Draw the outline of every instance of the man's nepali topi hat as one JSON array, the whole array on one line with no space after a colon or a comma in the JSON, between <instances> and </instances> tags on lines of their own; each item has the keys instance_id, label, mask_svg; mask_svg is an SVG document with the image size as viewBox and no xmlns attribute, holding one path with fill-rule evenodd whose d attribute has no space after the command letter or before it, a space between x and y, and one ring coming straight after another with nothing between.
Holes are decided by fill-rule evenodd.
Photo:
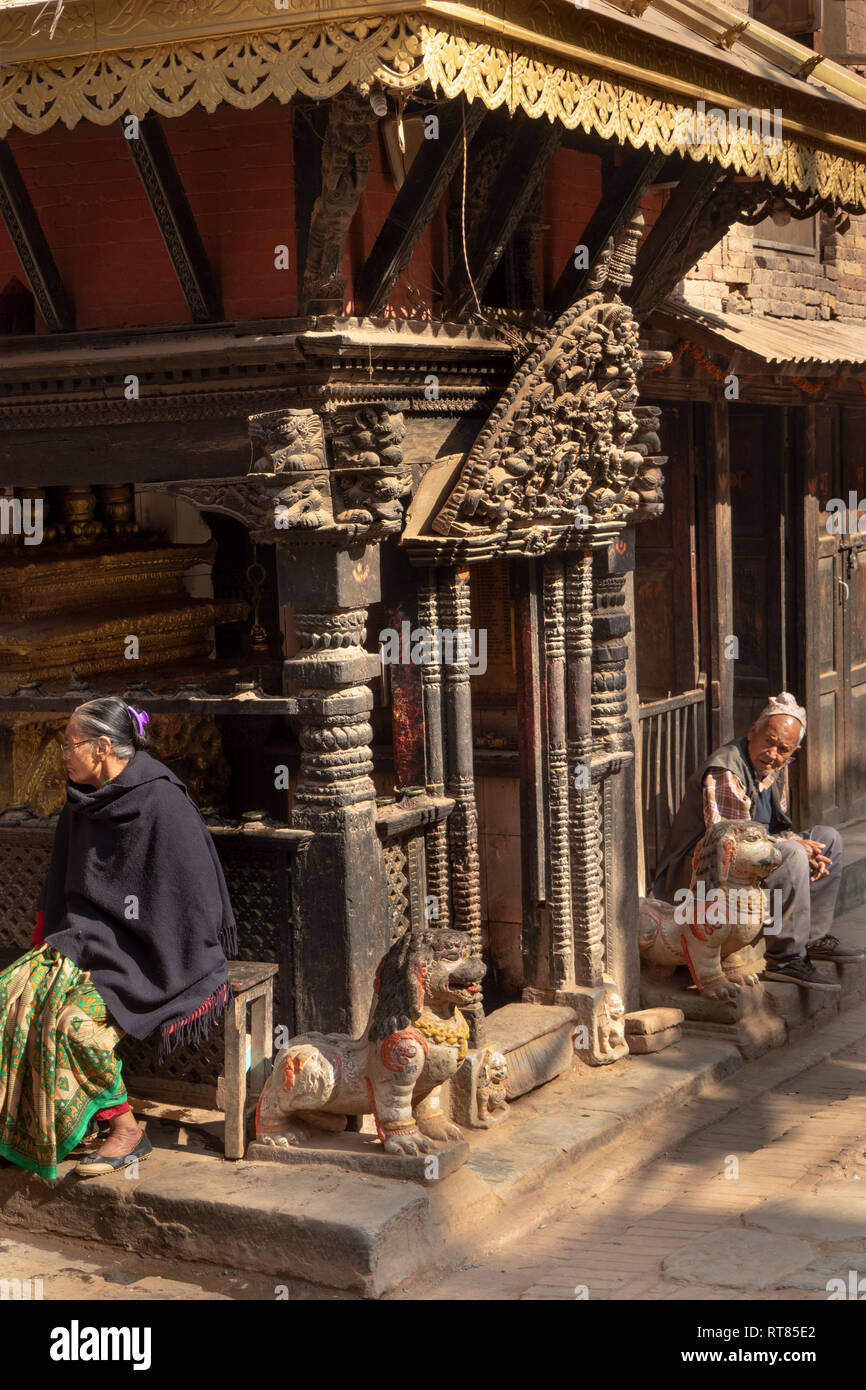
<instances>
[{"instance_id":1,"label":"man's nepali topi hat","mask_svg":"<svg viewBox=\"0 0 866 1390\"><path fill-rule=\"evenodd\" d=\"M790 717L798 721L801 725L800 743L805 735L807 722L805 709L797 703L795 696L789 692L784 691L779 694L771 697L756 722L760 725L773 716L781 716Z\"/></svg>"}]
</instances>

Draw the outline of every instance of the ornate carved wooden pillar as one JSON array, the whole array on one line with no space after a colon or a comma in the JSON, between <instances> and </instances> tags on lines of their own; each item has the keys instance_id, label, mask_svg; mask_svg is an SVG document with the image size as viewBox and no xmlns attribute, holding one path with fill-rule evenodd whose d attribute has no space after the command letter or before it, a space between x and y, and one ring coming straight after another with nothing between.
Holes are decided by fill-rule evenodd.
<instances>
[{"instance_id":1,"label":"ornate carved wooden pillar","mask_svg":"<svg viewBox=\"0 0 866 1390\"><path fill-rule=\"evenodd\" d=\"M543 597L544 611L544 645L546 665L547 723L547 763L549 806L549 829L551 865L552 971L554 987L562 988L574 982L575 948L569 844L570 826L569 765L567 704L565 568L560 558L550 558L544 561Z\"/></svg>"},{"instance_id":2,"label":"ornate carved wooden pillar","mask_svg":"<svg viewBox=\"0 0 866 1390\"><path fill-rule=\"evenodd\" d=\"M621 963L628 953L618 949L626 932L636 933L635 818L631 778L634 757L626 676L628 623L624 589L630 542L622 534L635 522L661 511L661 458L656 408L640 405L637 384L647 356L640 347L638 325L622 296L631 279L643 219L636 215L599 257L584 296L569 307L532 346L451 479L446 494L432 498L429 516L413 518L413 545L433 563L481 560L495 553L544 562L543 616L532 571L517 583L518 650L522 683L519 703L522 775L533 783L521 800L522 832L535 842L523 847L525 930L538 938L525 952L528 1000L569 1002L580 1015L580 1054L595 1064L614 1062L626 1052L617 981L605 973L606 926L618 936L611 958ZM549 819L541 827L536 809L546 794ZM462 731L448 723L449 746ZM648 353L659 362L670 356Z\"/></svg>"},{"instance_id":3,"label":"ornate carved wooden pillar","mask_svg":"<svg viewBox=\"0 0 866 1390\"><path fill-rule=\"evenodd\" d=\"M628 650L626 639L630 623L625 608L625 575L609 562L608 552L613 546L598 552L595 565L595 587L593 621L592 732L597 745L611 752L633 749L634 744L627 706L626 665ZM626 541L616 541L624 554Z\"/></svg>"},{"instance_id":4,"label":"ornate carved wooden pillar","mask_svg":"<svg viewBox=\"0 0 866 1390\"><path fill-rule=\"evenodd\" d=\"M539 562L531 558L513 565L512 578L515 601L521 860L522 912L522 953L527 999L547 998L553 987L553 956L550 899L549 831L550 813L548 809L546 673L542 587ZM566 848L567 852L567 814L566 810Z\"/></svg>"},{"instance_id":5,"label":"ornate carved wooden pillar","mask_svg":"<svg viewBox=\"0 0 866 1390\"><path fill-rule=\"evenodd\" d=\"M378 545L348 547L294 545L281 547L277 558L280 601L294 609L301 650L284 664L285 679L298 687L297 700L301 766L292 812L292 825L315 832L306 856L297 866L298 930L295 951L296 1027L359 1034L367 1021L375 967L389 944L381 845L376 829L376 797L372 774L370 711L374 700L368 682L378 671L378 656L365 650L367 607L380 598Z\"/></svg>"},{"instance_id":6,"label":"ornate carved wooden pillar","mask_svg":"<svg viewBox=\"0 0 866 1390\"><path fill-rule=\"evenodd\" d=\"M451 857L452 923L455 928L469 932L475 949L481 955L480 867L474 777L469 656L471 651L470 572L468 568L449 566L444 572L439 589L440 620L443 631L450 631L451 641L443 641L443 657L447 756L447 794L454 799L455 805L448 822ZM461 1009L470 1025L473 1047L481 1044L483 1032L483 1005L480 999L477 1004Z\"/></svg>"},{"instance_id":7,"label":"ornate carved wooden pillar","mask_svg":"<svg viewBox=\"0 0 866 1390\"><path fill-rule=\"evenodd\" d=\"M592 551L588 548L581 553L567 557L565 568L566 646L569 740L569 763L572 773L570 818L571 877L574 941L574 981L583 988L593 991L601 986L603 971L603 897L604 889L598 789L592 781L592 738L590 693L592 681Z\"/></svg>"},{"instance_id":8,"label":"ornate carved wooden pillar","mask_svg":"<svg viewBox=\"0 0 866 1390\"><path fill-rule=\"evenodd\" d=\"M445 774L442 705L442 668L439 659L437 644L433 641L430 645L432 659L421 666L426 764L426 788L429 796L442 797L445 793ZM438 821L428 828L426 836L426 864L428 893L437 899L438 918L432 919L439 927L448 927L451 919L448 844L448 836L445 821ZM436 572L431 568L422 571L418 588L418 612L420 628L431 634L441 630Z\"/></svg>"},{"instance_id":9,"label":"ornate carved wooden pillar","mask_svg":"<svg viewBox=\"0 0 866 1390\"><path fill-rule=\"evenodd\" d=\"M634 711L629 708L628 667L631 620L627 606L627 583L634 566L634 530L628 527L615 542L594 551L593 674L593 737L596 748L609 754L599 786L605 880L604 903L605 962L629 1008L638 1008L640 963L636 933L633 928L637 910L637 829L635 809Z\"/></svg>"},{"instance_id":10,"label":"ornate carved wooden pillar","mask_svg":"<svg viewBox=\"0 0 866 1390\"><path fill-rule=\"evenodd\" d=\"M321 389L307 393L316 406L297 406L250 417L249 430L258 454L247 476L162 485L199 505L242 520L258 544L276 544L279 602L294 611L301 650L284 664L285 681L295 687L302 770L294 797L292 825L314 831L307 853L298 860L295 980L297 1029L360 1033L366 1024L376 967L389 944L385 868L376 823L376 799L372 778L370 711L374 702L369 682L379 671L379 656L365 649L367 609L380 598L379 541L401 530L403 501L412 483L399 446L405 430L402 415L379 404L331 402Z\"/></svg>"}]
</instances>

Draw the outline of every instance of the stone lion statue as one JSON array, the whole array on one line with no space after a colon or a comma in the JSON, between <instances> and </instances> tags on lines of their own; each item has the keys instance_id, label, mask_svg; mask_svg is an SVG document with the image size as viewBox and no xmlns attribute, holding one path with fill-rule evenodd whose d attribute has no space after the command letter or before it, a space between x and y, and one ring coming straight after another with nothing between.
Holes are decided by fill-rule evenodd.
<instances>
[{"instance_id":1,"label":"stone lion statue","mask_svg":"<svg viewBox=\"0 0 866 1390\"><path fill-rule=\"evenodd\" d=\"M765 826L754 821L720 821L711 827L695 849L690 890L678 893L675 906L652 898L641 899L639 910L639 948L642 959L650 963L655 978L670 976L679 965L687 965L696 987L710 998L734 1000L741 984L757 984L758 975L748 972L733 978L733 955L759 939L767 908L766 895L760 885L781 861L781 852L770 839Z\"/></svg>"},{"instance_id":2,"label":"stone lion statue","mask_svg":"<svg viewBox=\"0 0 866 1390\"><path fill-rule=\"evenodd\" d=\"M388 1154L434 1153L437 1143L462 1139L462 1131L442 1114L440 1086L454 1075L467 1055L469 1028L457 1005L473 1003L487 967L472 952L469 936L456 930L436 928L402 934L379 964L369 1022L359 1040L340 1034L306 1033L295 1038L279 1052L257 1107L256 1130L258 1139L277 1146L295 1145L308 1136L303 1124L334 1132L345 1130L348 1116L373 1113L379 1138Z\"/></svg>"}]
</instances>

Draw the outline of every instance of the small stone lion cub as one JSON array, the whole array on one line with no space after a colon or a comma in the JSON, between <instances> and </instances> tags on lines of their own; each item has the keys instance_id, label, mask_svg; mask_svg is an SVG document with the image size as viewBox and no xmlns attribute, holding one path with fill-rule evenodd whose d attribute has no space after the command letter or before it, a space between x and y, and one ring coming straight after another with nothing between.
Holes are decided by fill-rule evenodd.
<instances>
[{"instance_id":1,"label":"small stone lion cub","mask_svg":"<svg viewBox=\"0 0 866 1390\"><path fill-rule=\"evenodd\" d=\"M676 906L653 898L642 899L639 908L639 948L642 959L650 963L656 979L671 975L678 966L686 964L696 987L709 997L724 1000L736 999L740 983L756 984L758 975L747 974L738 980L725 973L725 960L760 937L766 914L766 895L759 885L781 863L781 851L769 838L765 825L749 820L721 821L711 827L695 849L690 890L678 892Z\"/></svg>"}]
</instances>

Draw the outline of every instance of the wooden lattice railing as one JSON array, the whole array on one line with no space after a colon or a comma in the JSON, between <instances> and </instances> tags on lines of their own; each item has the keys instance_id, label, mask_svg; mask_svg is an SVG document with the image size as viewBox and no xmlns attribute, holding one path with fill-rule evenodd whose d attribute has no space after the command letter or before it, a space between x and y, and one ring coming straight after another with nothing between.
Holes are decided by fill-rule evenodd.
<instances>
[{"instance_id":1,"label":"wooden lattice railing","mask_svg":"<svg viewBox=\"0 0 866 1390\"><path fill-rule=\"evenodd\" d=\"M427 898L434 891L428 880L428 838L447 818L454 804L452 799L417 794L398 801L382 801L377 810L377 829L383 843L392 942L408 928L421 929L428 918ZM433 924L447 920L447 906L443 904Z\"/></svg>"},{"instance_id":2,"label":"wooden lattice railing","mask_svg":"<svg viewBox=\"0 0 866 1390\"><path fill-rule=\"evenodd\" d=\"M641 813L646 889L650 890L664 844L685 791L687 780L706 756L706 688L700 687L677 695L639 705L641 757Z\"/></svg>"}]
</instances>

